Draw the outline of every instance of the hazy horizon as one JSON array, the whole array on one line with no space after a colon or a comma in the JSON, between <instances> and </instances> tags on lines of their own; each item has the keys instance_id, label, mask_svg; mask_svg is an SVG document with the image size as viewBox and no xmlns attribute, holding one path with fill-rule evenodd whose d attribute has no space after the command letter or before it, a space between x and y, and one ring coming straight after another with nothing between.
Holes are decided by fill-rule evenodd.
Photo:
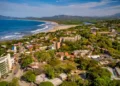
<instances>
[{"instance_id":1,"label":"hazy horizon","mask_svg":"<svg viewBox=\"0 0 120 86\"><path fill-rule=\"evenodd\" d=\"M0 2L0 15L16 17L43 17L59 15L64 15L81 16L104 16L113 15L119 13L120 13L120 0L83 0L85 1L79 0L28 0L30 1L26 0L3 0L1 1Z\"/></svg>"}]
</instances>

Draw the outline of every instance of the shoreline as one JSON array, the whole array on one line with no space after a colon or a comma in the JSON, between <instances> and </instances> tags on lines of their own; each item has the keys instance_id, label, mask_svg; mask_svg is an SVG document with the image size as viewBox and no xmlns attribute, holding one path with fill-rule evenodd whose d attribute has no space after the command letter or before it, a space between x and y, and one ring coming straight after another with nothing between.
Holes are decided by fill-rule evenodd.
<instances>
[{"instance_id":1,"label":"shoreline","mask_svg":"<svg viewBox=\"0 0 120 86\"><path fill-rule=\"evenodd\" d=\"M38 27L36 28L31 30L27 30L23 31L25 30L19 31L15 30L13 33L9 34L6 34L2 35L1 33L0 39L0 43L2 41L6 41L17 40L24 39L25 36L30 36L40 33L45 32L51 29L54 29L52 28L58 24L55 22L41 20L37 20L23 19L4 19L9 21L10 20L16 20L27 21L31 21L42 22L45 24L40 24L35 27ZM39 26L40 25L40 28Z\"/></svg>"},{"instance_id":2,"label":"shoreline","mask_svg":"<svg viewBox=\"0 0 120 86\"><path fill-rule=\"evenodd\" d=\"M48 30L47 32L55 32L59 30L63 30L67 29L78 26L79 25L61 25L59 24L55 26L54 25L53 29Z\"/></svg>"},{"instance_id":3,"label":"shoreline","mask_svg":"<svg viewBox=\"0 0 120 86\"><path fill-rule=\"evenodd\" d=\"M41 29L41 31L40 31L40 28L36 29L36 33L31 33L31 34L28 34L21 37L19 38L19 37L18 38L4 39L3 40L0 40L0 42L5 42L5 41L21 40L24 39L26 36L29 36L29 37L37 34L45 32L44 33L55 32L59 30L65 30L65 29L69 29L69 28L75 27L79 25L62 25L62 24L58 24L57 22L54 22L54 21L44 21L44 20L30 20L31 21L45 22L47 27L47 22L48 24L51 24L51 27L49 27L47 29L43 29L43 30ZM19 19L19 20L25 20L25 19ZM27 19L26 20L27 20ZM29 20L29 19L28 19ZM34 30L35 31L35 30ZM38 31L38 32L37 32Z\"/></svg>"}]
</instances>

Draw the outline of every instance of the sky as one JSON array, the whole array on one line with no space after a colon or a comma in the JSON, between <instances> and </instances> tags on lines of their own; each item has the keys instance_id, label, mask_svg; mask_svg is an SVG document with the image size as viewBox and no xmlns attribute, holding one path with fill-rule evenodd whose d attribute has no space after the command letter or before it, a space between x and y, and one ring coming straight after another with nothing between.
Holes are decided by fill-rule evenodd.
<instances>
[{"instance_id":1,"label":"sky","mask_svg":"<svg viewBox=\"0 0 120 86\"><path fill-rule=\"evenodd\" d=\"M119 13L120 13L120 0L0 0L0 15L16 17L45 17L59 15L65 15L82 16L104 16L113 15Z\"/></svg>"}]
</instances>

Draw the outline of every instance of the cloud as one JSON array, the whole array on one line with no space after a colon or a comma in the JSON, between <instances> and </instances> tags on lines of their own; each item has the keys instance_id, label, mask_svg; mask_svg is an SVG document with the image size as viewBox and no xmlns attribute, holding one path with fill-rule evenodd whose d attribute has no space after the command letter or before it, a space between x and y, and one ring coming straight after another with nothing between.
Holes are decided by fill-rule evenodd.
<instances>
[{"instance_id":1,"label":"cloud","mask_svg":"<svg viewBox=\"0 0 120 86\"><path fill-rule=\"evenodd\" d=\"M101 8L103 9L99 8L95 9L95 7L107 5L109 3L111 3L111 0L104 0L100 2L95 2L81 3L77 4L63 5L65 6L60 5L44 4L40 4L36 6L32 6L28 4L20 4L16 3L4 2L0 2L0 15L12 16L21 17L32 16L36 17L51 16L63 14L70 15L86 16L100 16L111 15L116 13L120 13L120 9L118 9L120 6L120 5L107 7Z\"/></svg>"}]
</instances>

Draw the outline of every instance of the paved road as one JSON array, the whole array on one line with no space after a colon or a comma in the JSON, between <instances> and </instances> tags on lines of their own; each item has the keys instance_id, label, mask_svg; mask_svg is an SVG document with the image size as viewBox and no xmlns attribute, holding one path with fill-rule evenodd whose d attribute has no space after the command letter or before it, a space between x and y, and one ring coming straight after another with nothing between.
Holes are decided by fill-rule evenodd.
<instances>
[{"instance_id":1,"label":"paved road","mask_svg":"<svg viewBox=\"0 0 120 86\"><path fill-rule=\"evenodd\" d=\"M20 69L20 65L18 64L16 64L16 65L13 69L11 73L9 73L9 76L5 79L2 80L4 81L8 81L8 82L12 81L12 79L16 77L19 78L23 75L23 71Z\"/></svg>"}]
</instances>

